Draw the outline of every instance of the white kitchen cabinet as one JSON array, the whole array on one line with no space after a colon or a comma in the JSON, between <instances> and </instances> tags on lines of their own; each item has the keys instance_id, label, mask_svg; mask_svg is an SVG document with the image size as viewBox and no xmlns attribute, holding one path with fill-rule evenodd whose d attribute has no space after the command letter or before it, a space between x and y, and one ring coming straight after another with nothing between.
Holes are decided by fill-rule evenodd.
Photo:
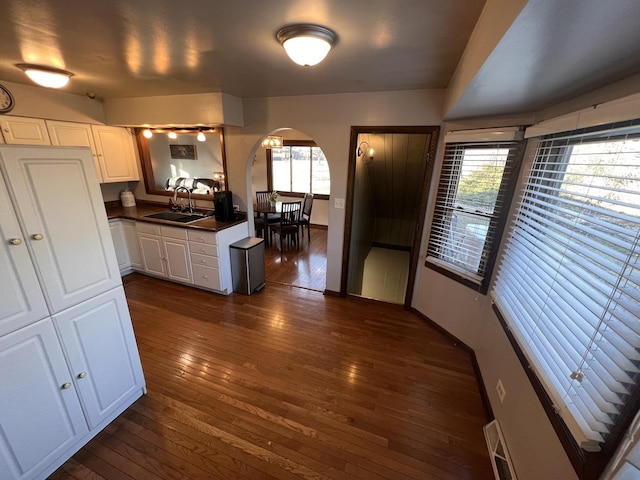
<instances>
[{"instance_id":1,"label":"white kitchen cabinet","mask_svg":"<svg viewBox=\"0 0 640 480\"><path fill-rule=\"evenodd\" d=\"M108 292L102 294L53 316L54 322L60 336L68 361L90 428L95 428L128 398L138 390L144 381L123 288L121 286Z\"/></svg>"},{"instance_id":2,"label":"white kitchen cabinet","mask_svg":"<svg viewBox=\"0 0 640 480\"><path fill-rule=\"evenodd\" d=\"M97 153L103 183L131 181L139 180L137 165L133 142L133 137L128 130L124 128L101 125L91 125Z\"/></svg>"},{"instance_id":3,"label":"white kitchen cabinet","mask_svg":"<svg viewBox=\"0 0 640 480\"><path fill-rule=\"evenodd\" d=\"M4 146L0 151L0 162L15 199L16 212L24 227L24 238L33 259L50 311L55 313L117 286L122 283L110 234L102 197L95 179L93 163L87 150L80 148L53 149L49 148Z\"/></svg>"},{"instance_id":4,"label":"white kitchen cabinet","mask_svg":"<svg viewBox=\"0 0 640 480\"><path fill-rule=\"evenodd\" d=\"M0 126L6 144L27 145L51 145L51 144L44 119L35 118L0 115Z\"/></svg>"},{"instance_id":5,"label":"white kitchen cabinet","mask_svg":"<svg viewBox=\"0 0 640 480\"><path fill-rule=\"evenodd\" d=\"M7 189L0 176L0 272L0 336L46 317L49 313L27 247L25 240L17 220Z\"/></svg>"},{"instance_id":6,"label":"white kitchen cabinet","mask_svg":"<svg viewBox=\"0 0 640 480\"><path fill-rule=\"evenodd\" d=\"M192 230L188 231L190 253L190 257L192 265L194 284L203 288L219 291L223 290L223 280L221 276L217 242L217 233L213 232L206 232Z\"/></svg>"},{"instance_id":7,"label":"white kitchen cabinet","mask_svg":"<svg viewBox=\"0 0 640 480\"><path fill-rule=\"evenodd\" d=\"M182 228L161 226L162 241L166 264L167 279L178 282L192 284L193 279L189 249L189 244L187 238L187 231Z\"/></svg>"},{"instance_id":8,"label":"white kitchen cabinet","mask_svg":"<svg viewBox=\"0 0 640 480\"><path fill-rule=\"evenodd\" d=\"M92 154L96 170L96 174L99 182L103 183L101 170L92 130L91 125L79 123L49 120L46 120L46 127L51 140L51 144L57 146L83 146L90 147Z\"/></svg>"},{"instance_id":9,"label":"white kitchen cabinet","mask_svg":"<svg viewBox=\"0 0 640 480\"><path fill-rule=\"evenodd\" d=\"M152 275L167 278L173 281L189 284L193 283L192 272L186 231L182 228L162 226L138 221L137 228L141 255L145 272Z\"/></svg>"},{"instance_id":10,"label":"white kitchen cabinet","mask_svg":"<svg viewBox=\"0 0 640 480\"><path fill-rule=\"evenodd\" d=\"M39 475L44 469L76 444L89 431L72 378L50 318L46 318L0 338L0 383L2 387L0 402L0 477L4 479L31 479Z\"/></svg>"},{"instance_id":11,"label":"white kitchen cabinet","mask_svg":"<svg viewBox=\"0 0 640 480\"><path fill-rule=\"evenodd\" d=\"M3 269L0 282L0 410L0 478L28 480L45 478L143 394L145 385L109 228L90 153L86 148L51 148L4 145L0 149L0 232L3 242L0 254Z\"/></svg>"},{"instance_id":12,"label":"white kitchen cabinet","mask_svg":"<svg viewBox=\"0 0 640 480\"><path fill-rule=\"evenodd\" d=\"M109 220L109 225L114 246L116 256L121 277L131 272L131 265L123 225L120 219Z\"/></svg>"},{"instance_id":13,"label":"white kitchen cabinet","mask_svg":"<svg viewBox=\"0 0 640 480\"><path fill-rule=\"evenodd\" d=\"M144 266L140 250L140 246L138 240L138 236L135 221L127 220L121 220L122 227L125 239L129 259L132 270L144 270Z\"/></svg>"}]
</instances>

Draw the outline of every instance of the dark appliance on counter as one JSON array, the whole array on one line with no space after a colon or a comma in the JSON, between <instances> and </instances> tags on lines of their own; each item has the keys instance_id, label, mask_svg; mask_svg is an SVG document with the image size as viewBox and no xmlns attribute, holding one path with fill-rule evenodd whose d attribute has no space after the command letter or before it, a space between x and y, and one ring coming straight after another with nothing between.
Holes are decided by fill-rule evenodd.
<instances>
[{"instance_id":1,"label":"dark appliance on counter","mask_svg":"<svg viewBox=\"0 0 640 480\"><path fill-rule=\"evenodd\" d=\"M213 197L215 219L219 221L230 221L235 219L232 196L232 191L221 191L219 192L214 192L214 199Z\"/></svg>"}]
</instances>

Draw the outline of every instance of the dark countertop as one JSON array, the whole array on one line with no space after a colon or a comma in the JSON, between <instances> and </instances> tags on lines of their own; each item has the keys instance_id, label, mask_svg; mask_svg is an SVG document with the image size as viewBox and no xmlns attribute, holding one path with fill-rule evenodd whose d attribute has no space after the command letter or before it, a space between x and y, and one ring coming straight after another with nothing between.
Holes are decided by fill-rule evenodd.
<instances>
[{"instance_id":1,"label":"dark countertop","mask_svg":"<svg viewBox=\"0 0 640 480\"><path fill-rule=\"evenodd\" d=\"M237 219L233 221L218 221L212 216L204 218L188 224L158 219L146 218L146 215L169 210L166 204L139 201L135 207L122 207L120 202L110 202L105 204L106 211L108 219L115 219L119 218L170 226L191 229L214 231L219 231L247 221L245 215L241 213L236 213ZM198 213L205 213L205 210L198 209Z\"/></svg>"}]
</instances>

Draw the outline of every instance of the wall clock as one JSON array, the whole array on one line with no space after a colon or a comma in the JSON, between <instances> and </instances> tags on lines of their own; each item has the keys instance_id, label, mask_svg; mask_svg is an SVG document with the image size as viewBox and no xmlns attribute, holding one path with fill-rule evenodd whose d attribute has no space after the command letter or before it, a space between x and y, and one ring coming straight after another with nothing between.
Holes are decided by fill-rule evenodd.
<instances>
[{"instance_id":1,"label":"wall clock","mask_svg":"<svg viewBox=\"0 0 640 480\"><path fill-rule=\"evenodd\" d=\"M6 113L10 111L14 106L14 99L10 92L7 88L0 84L0 114Z\"/></svg>"}]
</instances>

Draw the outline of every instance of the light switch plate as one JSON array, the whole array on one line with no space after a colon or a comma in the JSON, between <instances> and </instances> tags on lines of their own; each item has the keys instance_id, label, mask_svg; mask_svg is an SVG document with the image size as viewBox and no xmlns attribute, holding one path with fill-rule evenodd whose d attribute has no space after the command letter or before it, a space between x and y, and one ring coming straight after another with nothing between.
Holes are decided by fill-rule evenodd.
<instances>
[{"instance_id":1,"label":"light switch plate","mask_svg":"<svg viewBox=\"0 0 640 480\"><path fill-rule=\"evenodd\" d=\"M335 198L334 203L335 208L340 209L344 209L345 207L345 199L341 198Z\"/></svg>"}]
</instances>

